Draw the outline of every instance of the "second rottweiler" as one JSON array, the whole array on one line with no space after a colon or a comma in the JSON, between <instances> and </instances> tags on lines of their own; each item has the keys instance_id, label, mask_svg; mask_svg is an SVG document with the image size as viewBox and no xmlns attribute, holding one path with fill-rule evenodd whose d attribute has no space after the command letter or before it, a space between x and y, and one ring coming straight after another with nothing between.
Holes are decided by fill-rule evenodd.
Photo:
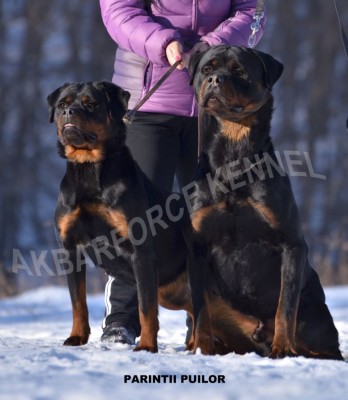
<instances>
[{"instance_id":1,"label":"second rottweiler","mask_svg":"<svg viewBox=\"0 0 348 400\"><path fill-rule=\"evenodd\" d=\"M195 233L194 245L198 262L201 267L207 259L212 289L212 323L214 331L227 351L242 353L253 350L261 353L259 345L263 343L270 345L269 356L275 358L294 355L343 360L339 349L338 334L329 311L325 303L325 296L317 274L310 266L307 256L307 246L303 237L299 215L289 180L277 161L270 137L270 124L273 107L272 87L282 74L283 66L271 56L255 50L228 46L218 46L191 58L190 69L198 102L203 114L204 148L200 160L200 175L197 179L192 220ZM258 320L257 327L253 332L253 325L231 314L232 309L238 310L242 315Z\"/></svg>"},{"instance_id":2,"label":"second rottweiler","mask_svg":"<svg viewBox=\"0 0 348 400\"><path fill-rule=\"evenodd\" d=\"M56 213L56 226L59 243L65 251L65 265L73 312L73 324L71 334L64 344L74 346L87 343L90 332L86 299L85 260L86 255L112 275L116 275L122 279L123 271L131 269L137 286L141 329L141 339L135 350L157 351L157 334L158 328L157 303L172 309L184 309L193 315L196 328L189 348L201 347L203 353L211 353L213 348L209 324L199 324L200 319L207 321L203 286L200 275L196 273L188 239L191 227L189 216L178 198L178 194L167 197L162 193L147 179L133 159L125 143L125 127L122 118L127 109L129 93L108 82L65 84L47 97L52 121L56 121L58 137L58 149L61 156L67 159L67 171L62 181Z\"/></svg>"}]
</instances>

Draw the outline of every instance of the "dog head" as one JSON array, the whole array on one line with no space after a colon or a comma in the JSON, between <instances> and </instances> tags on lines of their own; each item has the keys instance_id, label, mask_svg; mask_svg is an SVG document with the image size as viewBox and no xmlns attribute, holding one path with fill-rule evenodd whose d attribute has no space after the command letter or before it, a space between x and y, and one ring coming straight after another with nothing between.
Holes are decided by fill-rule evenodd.
<instances>
[{"instance_id":1,"label":"dog head","mask_svg":"<svg viewBox=\"0 0 348 400\"><path fill-rule=\"evenodd\" d=\"M87 162L97 162L102 161L108 146L123 145L125 137L122 118L126 111L130 94L114 84L107 82L88 82L86 83L68 83L60 87L50 94L47 99L50 113L50 122L56 122L57 128L59 153L70 161L82 163Z\"/></svg>"},{"instance_id":2,"label":"dog head","mask_svg":"<svg viewBox=\"0 0 348 400\"><path fill-rule=\"evenodd\" d=\"M230 121L238 122L258 111L267 101L270 97L272 88L283 72L283 65L268 54L256 50L239 47L222 45L212 47L206 52L197 54L191 57L189 68L198 104L206 112L215 117Z\"/></svg>"}]
</instances>

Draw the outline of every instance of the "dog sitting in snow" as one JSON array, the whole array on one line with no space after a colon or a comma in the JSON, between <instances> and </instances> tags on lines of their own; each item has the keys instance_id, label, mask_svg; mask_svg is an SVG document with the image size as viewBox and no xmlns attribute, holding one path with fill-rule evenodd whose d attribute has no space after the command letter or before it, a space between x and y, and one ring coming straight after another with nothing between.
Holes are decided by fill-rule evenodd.
<instances>
[{"instance_id":1,"label":"dog sitting in snow","mask_svg":"<svg viewBox=\"0 0 348 400\"><path fill-rule=\"evenodd\" d=\"M300 355L316 358L342 360L338 339L338 334L325 301L324 293L317 274L308 263L306 242L303 237L298 210L288 178L277 163L270 137L270 125L273 107L272 87L282 74L283 66L270 55L250 49L226 46L214 46L206 52L191 57L190 70L198 103L203 115L203 152L200 158L199 173L196 183L192 220L194 231L194 247L198 265L205 267L215 305L211 312L211 321L215 335L220 341L221 351L243 353L250 351L260 352L261 342L269 346L264 353L273 358ZM256 329L253 328L252 320L246 321L246 317L255 319ZM231 314L230 309L239 311L241 316ZM244 159L250 160L248 166L243 163Z\"/></svg>"},{"instance_id":2,"label":"dog sitting in snow","mask_svg":"<svg viewBox=\"0 0 348 400\"><path fill-rule=\"evenodd\" d=\"M127 109L129 93L114 84L105 82L66 84L47 97L51 116L50 121L57 124L59 154L67 160L67 171L62 181L56 212L56 228L59 244L67 251L67 278L73 309L73 325L71 333L64 345L77 346L87 343L90 332L86 299L85 266L79 259L79 248L84 248L92 260L110 274L122 279L122 271L131 269L137 286L141 329L141 338L135 350L146 350L157 353L158 303L169 309L183 309L190 313L194 321L193 335L189 347L195 350L199 347L205 355L213 352L212 337L209 324L201 324L200 320L207 321L204 293L199 270L195 267L189 242L191 225L189 216L179 202L171 201L148 180L133 159L125 143L125 127L122 118ZM149 214L157 210L162 211L163 215ZM100 245L103 251L96 254L95 249ZM177 217L183 212L182 218Z\"/></svg>"}]
</instances>

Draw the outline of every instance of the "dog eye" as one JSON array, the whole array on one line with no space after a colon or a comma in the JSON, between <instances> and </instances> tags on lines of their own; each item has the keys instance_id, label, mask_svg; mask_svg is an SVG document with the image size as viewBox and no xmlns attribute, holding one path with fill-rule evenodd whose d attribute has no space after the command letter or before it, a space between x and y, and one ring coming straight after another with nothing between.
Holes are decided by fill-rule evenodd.
<instances>
[{"instance_id":1,"label":"dog eye","mask_svg":"<svg viewBox=\"0 0 348 400\"><path fill-rule=\"evenodd\" d=\"M91 110L93 110L97 107L97 103L92 102L88 102L90 103L87 103L87 107Z\"/></svg>"},{"instance_id":2,"label":"dog eye","mask_svg":"<svg viewBox=\"0 0 348 400\"><path fill-rule=\"evenodd\" d=\"M235 75L240 78L242 79L246 79L247 78L247 74L245 70L241 69L238 69L235 71Z\"/></svg>"},{"instance_id":3,"label":"dog eye","mask_svg":"<svg viewBox=\"0 0 348 400\"><path fill-rule=\"evenodd\" d=\"M202 69L202 73L206 75L207 75L213 72L213 70L212 66L206 65L208 66L204 66Z\"/></svg>"},{"instance_id":4,"label":"dog eye","mask_svg":"<svg viewBox=\"0 0 348 400\"><path fill-rule=\"evenodd\" d=\"M57 107L60 109L64 109L68 107L68 104L65 102L60 102Z\"/></svg>"}]
</instances>

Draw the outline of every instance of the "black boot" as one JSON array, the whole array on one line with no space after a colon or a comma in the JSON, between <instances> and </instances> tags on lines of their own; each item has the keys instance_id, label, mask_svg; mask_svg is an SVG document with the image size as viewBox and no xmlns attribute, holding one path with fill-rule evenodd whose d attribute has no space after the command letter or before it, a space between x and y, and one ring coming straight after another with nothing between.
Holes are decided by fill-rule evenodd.
<instances>
[{"instance_id":1,"label":"black boot","mask_svg":"<svg viewBox=\"0 0 348 400\"><path fill-rule=\"evenodd\" d=\"M101 342L118 343L126 344L130 345L134 345L136 336L134 331L132 328L128 327L119 326L119 323L113 322L106 326L101 337Z\"/></svg>"}]
</instances>

